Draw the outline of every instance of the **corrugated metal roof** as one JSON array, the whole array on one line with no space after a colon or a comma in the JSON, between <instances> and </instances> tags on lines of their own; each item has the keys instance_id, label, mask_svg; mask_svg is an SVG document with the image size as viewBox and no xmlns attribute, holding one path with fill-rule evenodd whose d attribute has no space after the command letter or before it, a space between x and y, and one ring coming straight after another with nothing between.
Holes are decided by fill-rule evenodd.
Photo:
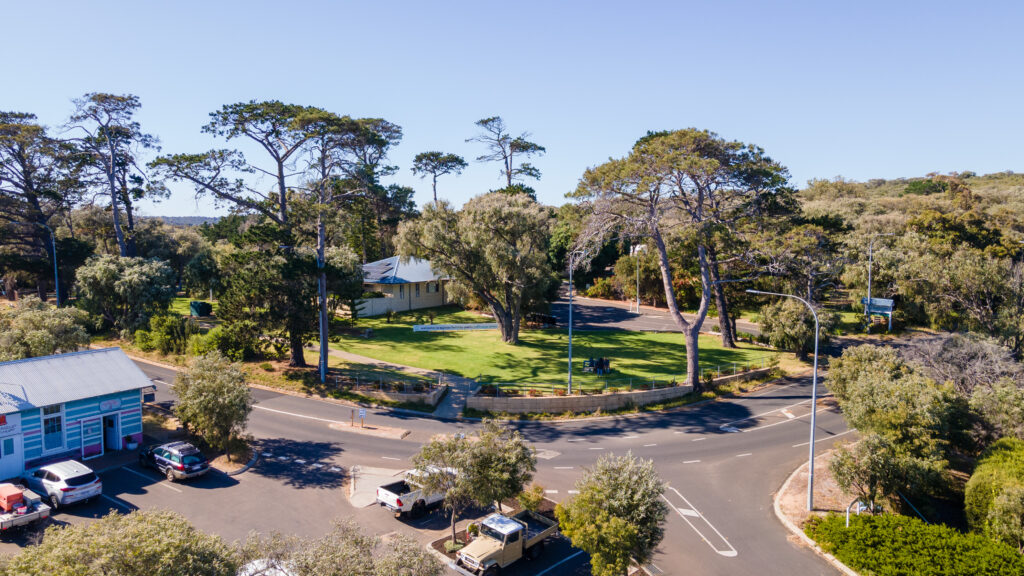
<instances>
[{"instance_id":1,"label":"corrugated metal roof","mask_svg":"<svg viewBox=\"0 0 1024 576\"><path fill-rule=\"evenodd\" d=\"M407 263L401 263L399 255L363 265L364 282L372 284L399 284L434 281L439 279L443 276L433 271L429 261L411 257Z\"/></svg>"},{"instance_id":2,"label":"corrugated metal roof","mask_svg":"<svg viewBox=\"0 0 1024 576\"><path fill-rule=\"evenodd\" d=\"M0 413L9 413L109 394L143 388L151 385L149 378L124 353L120 348L104 348L0 363Z\"/></svg>"}]
</instances>

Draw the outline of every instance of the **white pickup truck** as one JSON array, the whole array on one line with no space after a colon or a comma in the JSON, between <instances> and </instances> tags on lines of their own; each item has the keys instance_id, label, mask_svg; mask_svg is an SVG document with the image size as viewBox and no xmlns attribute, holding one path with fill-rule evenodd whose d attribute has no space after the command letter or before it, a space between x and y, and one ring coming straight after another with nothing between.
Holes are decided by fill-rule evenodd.
<instances>
[{"instance_id":1,"label":"white pickup truck","mask_svg":"<svg viewBox=\"0 0 1024 576\"><path fill-rule=\"evenodd\" d=\"M419 517L426 513L427 508L444 500L445 493L429 494L424 494L422 489L418 486L416 479L421 473L414 469L404 473L404 479L399 481L377 487L376 498L379 505L387 508L395 513L396 517L406 516L411 517Z\"/></svg>"},{"instance_id":2,"label":"white pickup truck","mask_svg":"<svg viewBox=\"0 0 1024 576\"><path fill-rule=\"evenodd\" d=\"M5 484L0 484L0 488L9 493L19 489L22 495L21 500L8 513L0 509L0 533L5 533L12 529L43 522L50 516L51 508L43 502L39 495L32 491L19 485Z\"/></svg>"}]
</instances>

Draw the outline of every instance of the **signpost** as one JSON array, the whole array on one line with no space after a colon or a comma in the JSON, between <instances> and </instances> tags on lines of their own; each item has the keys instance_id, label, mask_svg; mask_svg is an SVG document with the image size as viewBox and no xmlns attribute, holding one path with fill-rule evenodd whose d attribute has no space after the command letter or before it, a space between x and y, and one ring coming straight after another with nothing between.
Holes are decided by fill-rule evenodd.
<instances>
[{"instance_id":1,"label":"signpost","mask_svg":"<svg viewBox=\"0 0 1024 576\"><path fill-rule=\"evenodd\" d=\"M361 421L360 427L363 428L364 426L364 422L366 415L366 409L364 408L360 408L359 411L359 417Z\"/></svg>"}]
</instances>

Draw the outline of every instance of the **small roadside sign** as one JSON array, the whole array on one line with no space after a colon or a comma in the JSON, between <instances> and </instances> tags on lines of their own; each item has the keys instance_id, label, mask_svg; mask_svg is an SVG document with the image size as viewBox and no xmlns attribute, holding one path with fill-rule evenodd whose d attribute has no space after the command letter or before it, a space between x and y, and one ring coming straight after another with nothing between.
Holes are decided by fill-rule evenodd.
<instances>
[{"instance_id":1,"label":"small roadside sign","mask_svg":"<svg viewBox=\"0 0 1024 576\"><path fill-rule=\"evenodd\" d=\"M359 417L360 419L364 419L366 416L366 409L364 408L360 408L359 413Z\"/></svg>"}]
</instances>

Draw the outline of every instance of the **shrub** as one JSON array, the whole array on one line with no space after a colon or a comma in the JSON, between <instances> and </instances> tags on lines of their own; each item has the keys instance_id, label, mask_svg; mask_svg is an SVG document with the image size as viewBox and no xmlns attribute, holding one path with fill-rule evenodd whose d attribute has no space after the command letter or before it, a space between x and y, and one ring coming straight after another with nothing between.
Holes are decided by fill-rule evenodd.
<instances>
[{"instance_id":1,"label":"shrub","mask_svg":"<svg viewBox=\"0 0 1024 576\"><path fill-rule=\"evenodd\" d=\"M972 530L986 532L989 528L989 520L992 504L1001 493L1014 487L1024 487L1024 441L1012 438L1003 438L996 442L984 453L966 486L965 503L967 518Z\"/></svg>"},{"instance_id":2,"label":"shrub","mask_svg":"<svg viewBox=\"0 0 1024 576\"><path fill-rule=\"evenodd\" d=\"M999 576L1024 573L1024 558L1010 546L976 534L964 534L946 526L935 524L930 525L911 517L889 515L851 517L850 528L845 528L845 519L842 515L831 514L823 518L814 518L805 526L805 532L825 549L850 567L863 573L884 576L919 574L950 576Z\"/></svg>"},{"instance_id":3,"label":"shrub","mask_svg":"<svg viewBox=\"0 0 1024 576\"><path fill-rule=\"evenodd\" d=\"M533 484L529 489L525 490L518 495L517 500L520 506L524 509L532 512L536 512L544 498L544 490L542 486L535 484Z\"/></svg>"},{"instance_id":4,"label":"shrub","mask_svg":"<svg viewBox=\"0 0 1024 576\"><path fill-rule=\"evenodd\" d=\"M189 338L199 333L199 327L194 319L170 314L153 316L149 321L149 335L152 346L162 354L185 354Z\"/></svg>"},{"instance_id":5,"label":"shrub","mask_svg":"<svg viewBox=\"0 0 1024 576\"><path fill-rule=\"evenodd\" d=\"M155 349L149 331L142 329L138 329L134 334L133 341L135 346L141 351L148 352Z\"/></svg>"},{"instance_id":6,"label":"shrub","mask_svg":"<svg viewBox=\"0 0 1024 576\"><path fill-rule=\"evenodd\" d=\"M591 297L595 298L614 299L618 297L618 291L612 279L610 278L597 278L592 286L585 291L585 295Z\"/></svg>"},{"instance_id":7,"label":"shrub","mask_svg":"<svg viewBox=\"0 0 1024 576\"><path fill-rule=\"evenodd\" d=\"M474 537L474 538L479 535L479 526L475 523L470 523L467 527L466 532L470 535Z\"/></svg>"},{"instance_id":8,"label":"shrub","mask_svg":"<svg viewBox=\"0 0 1024 576\"><path fill-rule=\"evenodd\" d=\"M269 362L264 362L259 365L259 367L265 371L270 372L276 371L273 365Z\"/></svg>"}]
</instances>

